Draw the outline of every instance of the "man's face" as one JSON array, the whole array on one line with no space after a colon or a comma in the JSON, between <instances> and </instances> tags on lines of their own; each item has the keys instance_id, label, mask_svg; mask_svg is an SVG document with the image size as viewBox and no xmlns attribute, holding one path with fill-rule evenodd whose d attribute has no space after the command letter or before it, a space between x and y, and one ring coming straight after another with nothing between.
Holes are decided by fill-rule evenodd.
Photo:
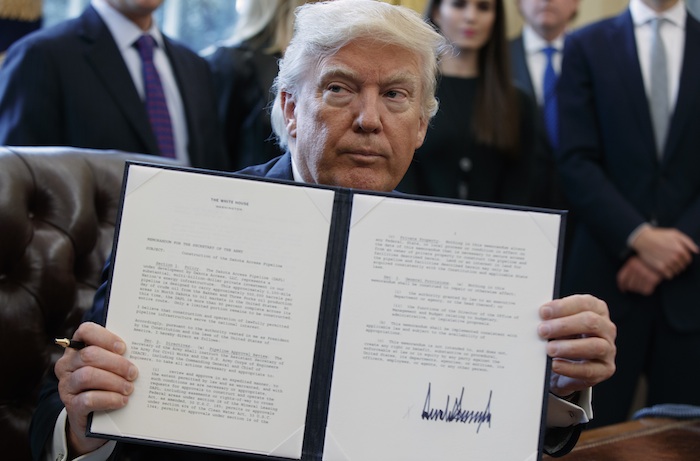
<instances>
[{"instance_id":1,"label":"man's face","mask_svg":"<svg viewBox=\"0 0 700 461\"><path fill-rule=\"evenodd\" d=\"M578 8L579 0L518 0L519 8L526 23L527 23L541 35L545 32L553 32L557 35L562 34L568 23L573 17Z\"/></svg>"},{"instance_id":2,"label":"man's face","mask_svg":"<svg viewBox=\"0 0 700 461\"><path fill-rule=\"evenodd\" d=\"M415 151L424 141L428 120L421 115L422 94L420 57L402 47L374 43L368 40L358 40L343 47L334 55L320 61L317 67L308 71L307 79L296 94L282 93L282 104L289 137L289 147L301 175L306 182L369 190L390 191L399 183L409 166Z\"/></svg>"},{"instance_id":3,"label":"man's face","mask_svg":"<svg viewBox=\"0 0 700 461\"><path fill-rule=\"evenodd\" d=\"M642 2L650 8L657 12L662 12L674 6L679 0L642 0Z\"/></svg>"},{"instance_id":4,"label":"man's face","mask_svg":"<svg viewBox=\"0 0 700 461\"><path fill-rule=\"evenodd\" d=\"M125 16L140 26L143 26L146 22L150 27L151 15L165 0L106 0L109 4Z\"/></svg>"}]
</instances>

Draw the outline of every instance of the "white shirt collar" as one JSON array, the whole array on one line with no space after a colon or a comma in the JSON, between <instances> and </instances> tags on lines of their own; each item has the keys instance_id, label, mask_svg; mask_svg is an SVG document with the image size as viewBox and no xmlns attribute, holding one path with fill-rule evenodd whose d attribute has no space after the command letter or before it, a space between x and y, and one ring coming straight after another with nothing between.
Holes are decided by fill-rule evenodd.
<instances>
[{"instance_id":1,"label":"white shirt collar","mask_svg":"<svg viewBox=\"0 0 700 461\"><path fill-rule=\"evenodd\" d=\"M630 0L629 8L634 23L637 27L645 24L657 17L662 17L679 27L683 29L685 28L687 14L684 0L680 0L671 8L659 15L640 0Z\"/></svg>"},{"instance_id":2,"label":"white shirt collar","mask_svg":"<svg viewBox=\"0 0 700 461\"><path fill-rule=\"evenodd\" d=\"M525 24L522 29L523 45L527 54L533 54L541 52L546 46L551 46L559 51L563 51L565 34L562 34L553 41L549 43L533 30L531 26Z\"/></svg>"},{"instance_id":3,"label":"white shirt collar","mask_svg":"<svg viewBox=\"0 0 700 461\"><path fill-rule=\"evenodd\" d=\"M120 51L131 48L136 41L144 32L130 20L123 15L113 7L105 0L91 0L92 5L98 13L110 31ZM158 29L154 19L148 32L155 40L158 45L162 50L164 44L162 35Z\"/></svg>"},{"instance_id":4,"label":"white shirt collar","mask_svg":"<svg viewBox=\"0 0 700 461\"><path fill-rule=\"evenodd\" d=\"M293 178L294 181L303 183L305 182L302 178L301 174L299 173L297 165L294 158L294 155L291 155L291 162Z\"/></svg>"}]
</instances>

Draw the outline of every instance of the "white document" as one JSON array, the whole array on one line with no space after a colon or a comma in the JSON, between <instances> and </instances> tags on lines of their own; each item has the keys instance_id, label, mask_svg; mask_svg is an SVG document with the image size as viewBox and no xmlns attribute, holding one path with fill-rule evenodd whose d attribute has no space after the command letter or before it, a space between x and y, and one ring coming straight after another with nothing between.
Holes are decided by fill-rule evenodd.
<instances>
[{"instance_id":1,"label":"white document","mask_svg":"<svg viewBox=\"0 0 700 461\"><path fill-rule=\"evenodd\" d=\"M553 297L562 216L552 212L509 209L294 184L269 182L188 169L129 164L112 266L106 326L126 341L128 358L140 368L134 391L126 408L94 414L88 431L93 435L137 442L184 446L291 459L339 461L390 461L435 460L524 461L539 456L547 387L546 343L537 336L538 308Z\"/></svg>"},{"instance_id":2,"label":"white document","mask_svg":"<svg viewBox=\"0 0 700 461\"><path fill-rule=\"evenodd\" d=\"M127 357L139 367L139 377L129 403L124 409L94 414L90 432L125 439L180 444L300 459L334 193L330 191L130 164L120 224L108 304L107 327L123 338L128 346Z\"/></svg>"},{"instance_id":3,"label":"white document","mask_svg":"<svg viewBox=\"0 0 700 461\"><path fill-rule=\"evenodd\" d=\"M545 342L537 336L538 308L553 297L561 215L381 197L356 193L353 198L352 224L350 229L323 459L330 461L415 461L436 460L523 461L537 455L546 389L547 361Z\"/></svg>"}]
</instances>

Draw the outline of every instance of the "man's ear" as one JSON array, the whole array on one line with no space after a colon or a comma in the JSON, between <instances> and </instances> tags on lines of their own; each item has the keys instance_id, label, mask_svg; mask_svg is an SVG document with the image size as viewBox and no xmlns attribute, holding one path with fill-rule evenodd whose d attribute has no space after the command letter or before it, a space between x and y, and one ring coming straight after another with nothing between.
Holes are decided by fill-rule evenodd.
<instances>
[{"instance_id":1,"label":"man's ear","mask_svg":"<svg viewBox=\"0 0 700 461\"><path fill-rule=\"evenodd\" d=\"M290 138L296 138L297 123L296 116L296 102L293 94L284 91L280 93L280 101L287 131Z\"/></svg>"},{"instance_id":2,"label":"man's ear","mask_svg":"<svg viewBox=\"0 0 700 461\"><path fill-rule=\"evenodd\" d=\"M429 124L429 120L427 117L421 116L419 122L419 127L416 135L416 139L415 150L422 146L426 136Z\"/></svg>"}]
</instances>

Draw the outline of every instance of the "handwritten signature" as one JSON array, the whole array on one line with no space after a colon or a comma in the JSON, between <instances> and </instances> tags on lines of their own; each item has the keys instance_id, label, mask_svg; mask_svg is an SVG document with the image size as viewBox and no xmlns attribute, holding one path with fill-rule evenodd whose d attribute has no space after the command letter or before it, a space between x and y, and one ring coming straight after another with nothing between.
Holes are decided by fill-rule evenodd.
<instances>
[{"instance_id":1,"label":"handwritten signature","mask_svg":"<svg viewBox=\"0 0 700 461\"><path fill-rule=\"evenodd\" d=\"M431 421L455 422L467 424L477 424L476 433L478 434L483 423L488 423L489 428L491 425L491 419L492 415L490 409L492 392L490 389L486 407L481 411L462 409L462 402L464 397L465 389L463 386L460 396L451 403L451 397L448 393L444 409L431 408L431 383L429 383L428 389L423 408L421 419L425 419Z\"/></svg>"}]
</instances>

